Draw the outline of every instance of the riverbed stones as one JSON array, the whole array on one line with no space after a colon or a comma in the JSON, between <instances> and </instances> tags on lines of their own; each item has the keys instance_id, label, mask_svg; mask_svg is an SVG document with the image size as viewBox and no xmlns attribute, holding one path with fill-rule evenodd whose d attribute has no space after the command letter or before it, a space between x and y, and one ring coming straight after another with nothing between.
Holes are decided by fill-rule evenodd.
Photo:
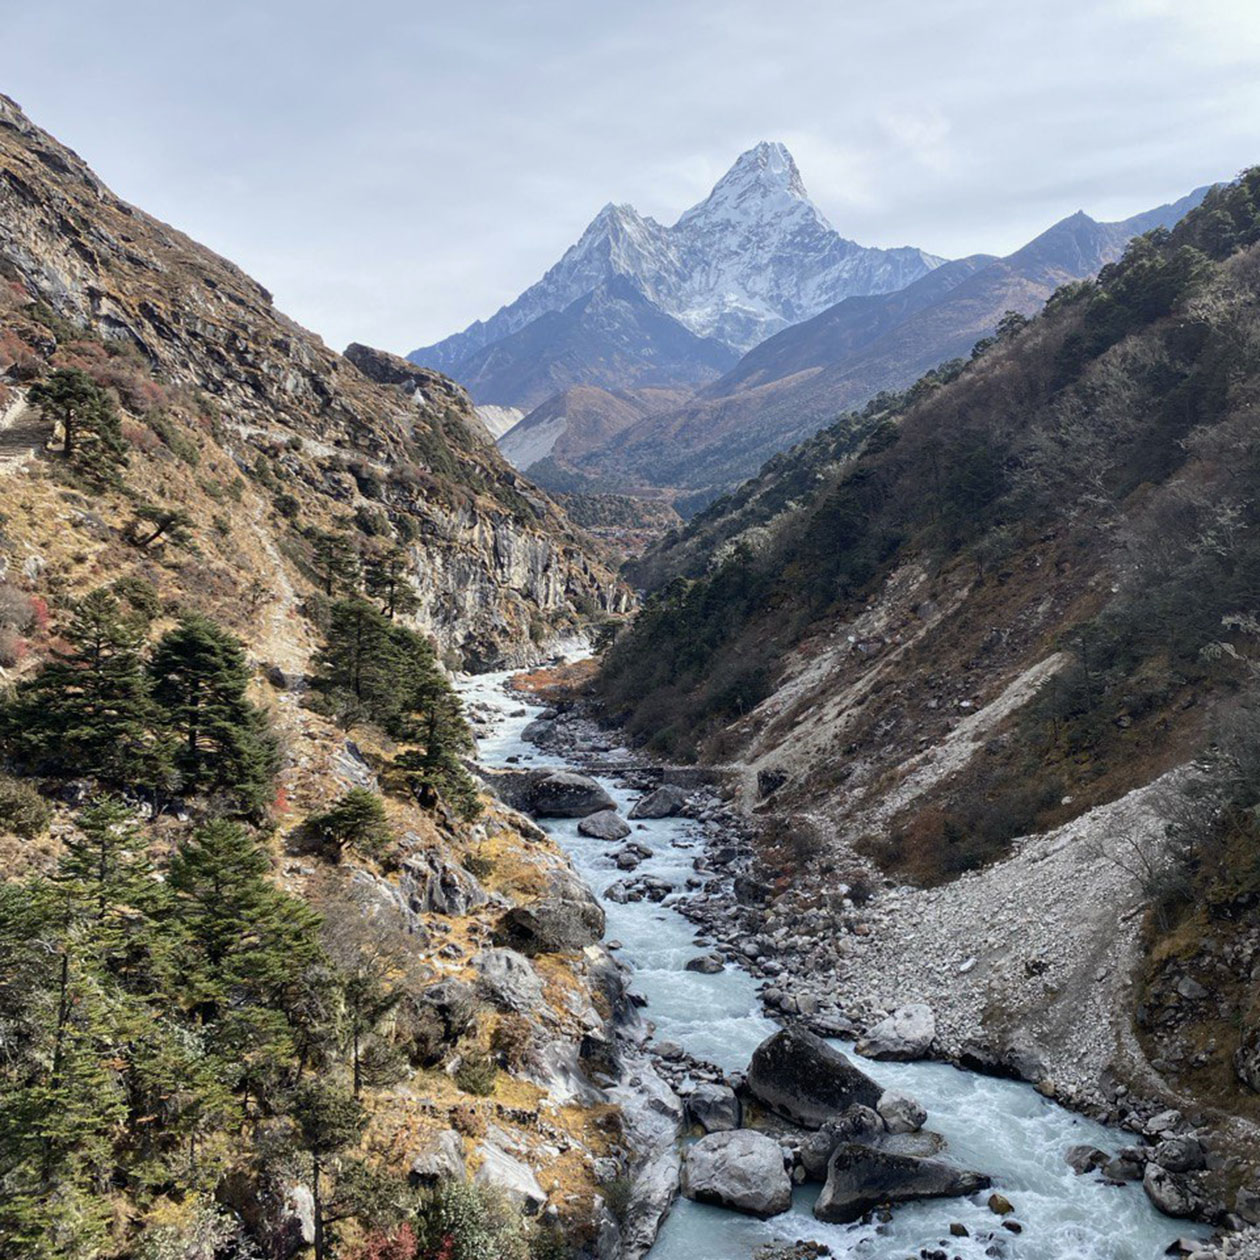
<instances>
[{"instance_id":1,"label":"riverbed stones","mask_svg":"<svg viewBox=\"0 0 1260 1260\"><path fill-rule=\"evenodd\" d=\"M608 842L615 842L631 834L631 829L626 821L622 819L615 809L604 809L582 818L578 825L579 834Z\"/></svg>"},{"instance_id":2,"label":"riverbed stones","mask_svg":"<svg viewBox=\"0 0 1260 1260\"><path fill-rule=\"evenodd\" d=\"M510 946L528 955L579 950L598 942L603 935L605 924L604 911L588 888L570 869L559 868L550 872L544 892L535 902L510 909L500 921L495 943Z\"/></svg>"},{"instance_id":3,"label":"riverbed stones","mask_svg":"<svg viewBox=\"0 0 1260 1260\"><path fill-rule=\"evenodd\" d=\"M1065 1155L1065 1160L1077 1175L1083 1175L1106 1165L1110 1158L1108 1154L1098 1148L1088 1144L1078 1144L1069 1148Z\"/></svg>"},{"instance_id":4,"label":"riverbed stones","mask_svg":"<svg viewBox=\"0 0 1260 1260\"><path fill-rule=\"evenodd\" d=\"M707 1133L725 1132L738 1129L742 1120L742 1107L733 1089L725 1085L714 1083L701 1083L686 1099L687 1113L692 1122L698 1125Z\"/></svg>"},{"instance_id":5,"label":"riverbed stones","mask_svg":"<svg viewBox=\"0 0 1260 1260\"><path fill-rule=\"evenodd\" d=\"M664 785L640 799L630 811L629 816L630 820L643 820L660 819L677 815L687 803L688 795L684 790L674 785Z\"/></svg>"},{"instance_id":6,"label":"riverbed stones","mask_svg":"<svg viewBox=\"0 0 1260 1260\"><path fill-rule=\"evenodd\" d=\"M533 782L528 795L530 811L537 817L582 818L597 813L615 809L615 803L605 790L593 779L588 776L568 771L554 771Z\"/></svg>"},{"instance_id":7,"label":"riverbed stones","mask_svg":"<svg viewBox=\"0 0 1260 1260\"><path fill-rule=\"evenodd\" d=\"M1159 1210L1167 1215L1182 1218L1197 1217L1208 1205L1199 1185L1202 1174L1194 1173L1175 1173L1152 1161L1147 1164L1143 1177L1143 1187L1149 1199Z\"/></svg>"},{"instance_id":8,"label":"riverbed stones","mask_svg":"<svg viewBox=\"0 0 1260 1260\"><path fill-rule=\"evenodd\" d=\"M883 1121L889 1133L896 1134L914 1133L920 1130L927 1119L927 1112L917 1100L906 1094L892 1090L886 1090L877 1101L876 1110Z\"/></svg>"},{"instance_id":9,"label":"riverbed stones","mask_svg":"<svg viewBox=\"0 0 1260 1260\"><path fill-rule=\"evenodd\" d=\"M764 1218L786 1212L791 1205L791 1183L779 1144L765 1135L748 1130L710 1133L688 1150L683 1170L682 1187L684 1195L694 1201L713 1204Z\"/></svg>"},{"instance_id":10,"label":"riverbed stones","mask_svg":"<svg viewBox=\"0 0 1260 1260\"><path fill-rule=\"evenodd\" d=\"M866 1031L855 1047L858 1053L870 1059L892 1061L911 1061L923 1058L929 1053L936 1036L935 1015L927 1004L917 1003L900 1007Z\"/></svg>"},{"instance_id":11,"label":"riverbed stones","mask_svg":"<svg viewBox=\"0 0 1260 1260\"><path fill-rule=\"evenodd\" d=\"M781 1116L809 1128L819 1128L829 1120L834 1120L855 1102L874 1109L884 1091L839 1052L815 1035L802 1028L792 1027L774 1033L759 1045L752 1057L747 1077L747 1088L758 1101Z\"/></svg>"},{"instance_id":12,"label":"riverbed stones","mask_svg":"<svg viewBox=\"0 0 1260 1260\"><path fill-rule=\"evenodd\" d=\"M1172 1173L1184 1173L1202 1170L1205 1165L1205 1156L1202 1146L1196 1138L1188 1135L1176 1135L1162 1139L1151 1154L1152 1161Z\"/></svg>"},{"instance_id":13,"label":"riverbed stones","mask_svg":"<svg viewBox=\"0 0 1260 1260\"><path fill-rule=\"evenodd\" d=\"M683 970L704 974L717 974L725 971L725 964L720 956L713 954L707 954L688 960Z\"/></svg>"},{"instance_id":14,"label":"riverbed stones","mask_svg":"<svg viewBox=\"0 0 1260 1260\"><path fill-rule=\"evenodd\" d=\"M956 1168L941 1161L894 1154L856 1143L845 1143L836 1148L829 1161L827 1179L814 1208L814 1214L819 1220L842 1223L856 1220L878 1205L934 1198L967 1196L985 1188L991 1183L984 1174Z\"/></svg>"}]
</instances>

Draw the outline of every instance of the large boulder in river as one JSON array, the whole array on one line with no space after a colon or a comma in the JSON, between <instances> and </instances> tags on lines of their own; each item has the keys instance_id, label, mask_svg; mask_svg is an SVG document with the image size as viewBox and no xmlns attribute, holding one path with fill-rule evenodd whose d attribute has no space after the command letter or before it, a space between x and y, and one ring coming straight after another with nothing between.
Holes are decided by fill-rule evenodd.
<instances>
[{"instance_id":1,"label":"large boulder in river","mask_svg":"<svg viewBox=\"0 0 1260 1260\"><path fill-rule=\"evenodd\" d=\"M588 888L569 870L561 868L550 872L545 891L535 902L512 908L500 921L495 943L512 947L528 955L579 950L602 939L605 925L604 911Z\"/></svg>"},{"instance_id":2,"label":"large boulder in river","mask_svg":"<svg viewBox=\"0 0 1260 1260\"><path fill-rule=\"evenodd\" d=\"M791 1181L785 1169L782 1151L778 1143L765 1135L747 1129L708 1134L688 1150L683 1171L682 1188L685 1196L698 1202L713 1204L765 1218L787 1211L791 1204Z\"/></svg>"},{"instance_id":3,"label":"large boulder in river","mask_svg":"<svg viewBox=\"0 0 1260 1260\"><path fill-rule=\"evenodd\" d=\"M739 1129L742 1117L742 1107L733 1090L725 1085L707 1082L699 1084L686 1100L687 1115L693 1123L697 1124L707 1133L722 1132Z\"/></svg>"},{"instance_id":4,"label":"large boulder in river","mask_svg":"<svg viewBox=\"0 0 1260 1260\"><path fill-rule=\"evenodd\" d=\"M941 1161L896 1154L856 1143L847 1143L836 1148L829 1162L826 1182L814 1208L814 1215L821 1221L842 1223L857 1220L878 1205L932 1198L966 1196L988 1187L991 1180L982 1174L956 1168Z\"/></svg>"},{"instance_id":5,"label":"large boulder in river","mask_svg":"<svg viewBox=\"0 0 1260 1260\"><path fill-rule=\"evenodd\" d=\"M631 820L650 819L658 819L677 815L686 803L688 796L684 790L674 785L664 785L640 799L630 811L629 816Z\"/></svg>"},{"instance_id":6,"label":"large boulder in river","mask_svg":"<svg viewBox=\"0 0 1260 1260\"><path fill-rule=\"evenodd\" d=\"M615 809L615 802L597 782L588 776L568 771L555 771L542 776L532 784L528 797L529 811L538 817L582 818L598 812Z\"/></svg>"},{"instance_id":7,"label":"large boulder in river","mask_svg":"<svg viewBox=\"0 0 1260 1260\"><path fill-rule=\"evenodd\" d=\"M924 1004L912 1004L899 1008L868 1030L857 1042L855 1048L859 1054L871 1059L880 1060L911 1061L924 1058L929 1052L936 1035L935 1017L930 1007Z\"/></svg>"},{"instance_id":8,"label":"large boulder in river","mask_svg":"<svg viewBox=\"0 0 1260 1260\"><path fill-rule=\"evenodd\" d=\"M841 1053L812 1033L798 1026L779 1030L761 1043L753 1054L747 1076L747 1088L758 1101L787 1119L810 1128L817 1128L834 1119L855 1103L875 1109L883 1092L882 1088L857 1068Z\"/></svg>"},{"instance_id":9,"label":"large boulder in river","mask_svg":"<svg viewBox=\"0 0 1260 1260\"><path fill-rule=\"evenodd\" d=\"M889 1133L896 1134L916 1133L922 1128L927 1118L927 1113L920 1103L912 1097L898 1091L888 1090L879 1099L876 1109L883 1120Z\"/></svg>"},{"instance_id":10,"label":"large boulder in river","mask_svg":"<svg viewBox=\"0 0 1260 1260\"><path fill-rule=\"evenodd\" d=\"M606 809L586 816L578 823L578 830L581 835L607 841L617 841L631 834L631 828L614 809Z\"/></svg>"}]
</instances>

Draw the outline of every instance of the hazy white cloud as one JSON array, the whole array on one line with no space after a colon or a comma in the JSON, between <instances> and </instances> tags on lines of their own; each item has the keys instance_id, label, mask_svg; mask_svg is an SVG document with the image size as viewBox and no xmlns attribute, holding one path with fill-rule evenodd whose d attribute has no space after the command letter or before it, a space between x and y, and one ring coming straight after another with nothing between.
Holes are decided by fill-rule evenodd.
<instances>
[{"instance_id":1,"label":"hazy white cloud","mask_svg":"<svg viewBox=\"0 0 1260 1260\"><path fill-rule=\"evenodd\" d=\"M605 201L627 201L667 223L704 194L740 151L761 139L781 139L793 150L812 195L839 231L866 244L917 244L943 255L1008 251L1078 207L1104 218L1131 214L1260 160L1260 6L1248 0L1027 0L1022 6L975 0L654 0L614 7L573 0L467 0L459 6L412 0L223 0L201 6L160 0L47 0L39 6L2 0L1 85L40 123L84 155L119 193L238 261L277 294L278 303L337 347L354 338L405 351L491 313L550 266Z\"/></svg>"}]
</instances>

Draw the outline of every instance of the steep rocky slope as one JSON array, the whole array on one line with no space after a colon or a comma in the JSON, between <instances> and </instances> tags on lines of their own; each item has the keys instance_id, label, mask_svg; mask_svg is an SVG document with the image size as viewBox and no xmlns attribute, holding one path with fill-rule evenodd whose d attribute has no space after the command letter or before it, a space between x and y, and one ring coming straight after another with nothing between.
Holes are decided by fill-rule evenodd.
<instances>
[{"instance_id":1,"label":"steep rocky slope","mask_svg":"<svg viewBox=\"0 0 1260 1260\"><path fill-rule=\"evenodd\" d=\"M511 463L525 473L547 458L570 463L590 451L603 445L617 433L650 413L668 408L684 400L687 392L679 390L653 389L611 391L592 386L575 386L553 395L530 412L499 438L499 449Z\"/></svg>"},{"instance_id":2,"label":"steep rocky slope","mask_svg":"<svg viewBox=\"0 0 1260 1260\"><path fill-rule=\"evenodd\" d=\"M243 820L267 885L291 895L286 912L320 939L325 969L299 977L312 1000L304 1017L325 1039L320 1081L342 1077L343 979L371 953L393 993L372 1029L354 1033L355 1057L370 1040L386 1070L354 1077L363 1126L343 1153L394 1197L358 1205L335 1226L344 1245L375 1247L397 1224L406 1186L467 1173L590 1246L606 1218L600 1197L633 1156L612 1097L591 1083L593 1058L616 1078L610 1056L624 1008L617 969L598 945L597 911L561 853L530 820L483 796L478 817L390 778L400 743L370 722L320 706L311 689L337 600L362 592L357 563L402 556L390 579L410 586L417 606L397 619L432 638L451 666L540 660L551 642L627 606L628 596L557 506L504 463L460 386L365 346L343 358L275 311L266 292L235 267L111 195L78 157L0 101L0 709L20 685L64 657L76 611L91 592L140 610L124 632L149 642L181 623L212 624L241 648L248 697L275 748L265 801ZM266 1069L269 1103L213 1092L189 1139L174 1136L175 1094L206 1087L198 1060L153 1114L136 1104L96 1148L82 1113L63 1136L68 1162L46 1160L31 1192L22 1155L49 1116L32 1123L11 1106L26 1083L15 1064L56 1003L18 1029L7 1004L0 1250L17 1255L131 1255L196 1244L292 1257L314 1241L320 1176L295 1146L289 1094L311 1063L282 1038ZM174 853L235 806L185 781L163 802L138 763L105 784L79 766L72 781L14 754L7 726L0 778L0 846L8 880L48 881L102 800L122 810L166 886ZM118 422L108 468L74 459L37 392L62 374ZM141 988L146 1004L107 1052L88 1099L106 1105L139 1074L140 1044L186 1013ZM377 797L384 815L373 847L330 850L315 820L353 789ZM505 917L527 912L538 925L585 910L586 934L538 935L527 958L499 947ZM9 921L0 948L6 1003L36 969L21 963ZM169 1142L194 1153L173 1175L154 1150ZM213 1017L203 1009L183 1051L197 1051ZM135 1159L122 1132L144 1134L153 1150ZM75 942L74 968L96 965L89 940ZM249 922L234 943L244 950L262 923ZM264 1040L238 1052L245 1071ZM89 1160L103 1160L105 1175L82 1173ZM64 1087L54 1058L47 1089Z\"/></svg>"},{"instance_id":3,"label":"steep rocky slope","mask_svg":"<svg viewBox=\"0 0 1260 1260\"><path fill-rule=\"evenodd\" d=\"M721 765L749 818L765 823L749 904L769 904L765 926L749 944L790 1013L833 999L858 1023L908 1001L929 1001L939 1013L939 1052L1035 1079L1045 1090L1141 1126L1163 1105L1212 1132L1213 1165L1178 1191L1216 1213L1255 1216L1256 1031L1257 779L1254 771L1255 577L1260 559L1254 502L1260 228L1255 170L1208 198L1173 229L1139 239L1094 282L1063 293L1029 324L1012 323L988 350L864 411L768 465L760 476L647 557L637 572L658 590L604 661L601 694L610 711L655 750ZM748 913L736 906L727 933L744 942ZM865 428L865 442L854 457L839 433Z\"/></svg>"},{"instance_id":4,"label":"steep rocky slope","mask_svg":"<svg viewBox=\"0 0 1260 1260\"><path fill-rule=\"evenodd\" d=\"M474 661L525 660L538 651L535 640L572 629L580 613L624 607L625 593L588 553L559 510L499 458L462 390L434 373L372 378L274 309L268 292L228 262L113 196L76 155L35 127L7 100L0 100L0 256L6 281L74 328L92 331L106 348L134 352L165 390L185 391L218 419L223 441L243 470L253 469L259 459L276 461L288 492L315 518L373 510L414 522L412 579L422 600L417 622L445 647Z\"/></svg>"}]
</instances>

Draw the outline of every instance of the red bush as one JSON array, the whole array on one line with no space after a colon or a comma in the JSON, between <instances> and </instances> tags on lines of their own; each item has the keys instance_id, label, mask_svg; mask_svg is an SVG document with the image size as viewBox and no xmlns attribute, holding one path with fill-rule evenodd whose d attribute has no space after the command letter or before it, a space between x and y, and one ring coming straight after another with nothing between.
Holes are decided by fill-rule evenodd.
<instances>
[{"instance_id":1,"label":"red bush","mask_svg":"<svg viewBox=\"0 0 1260 1260\"><path fill-rule=\"evenodd\" d=\"M342 1254L345 1260L414 1260L417 1250L417 1240L410 1224L404 1223L391 1232L373 1231L358 1245L344 1250ZM444 1260L453 1253L445 1244L437 1260Z\"/></svg>"}]
</instances>

